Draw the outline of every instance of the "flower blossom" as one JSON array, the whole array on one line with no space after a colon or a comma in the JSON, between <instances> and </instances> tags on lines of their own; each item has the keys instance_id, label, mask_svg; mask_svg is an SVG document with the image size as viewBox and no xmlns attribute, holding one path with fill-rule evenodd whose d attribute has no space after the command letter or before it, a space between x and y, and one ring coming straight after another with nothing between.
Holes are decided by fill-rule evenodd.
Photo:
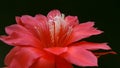
<instances>
[{"instance_id":1,"label":"flower blossom","mask_svg":"<svg viewBox=\"0 0 120 68\"><path fill-rule=\"evenodd\" d=\"M86 66L98 66L97 57L92 51L93 50L100 50L98 49L107 50L111 50L111 48L106 44L108 43L96 43L92 42L82 41L82 39L87 38L93 35L97 35L102 33L102 31L95 28L94 26L94 22L90 21L83 23L79 23L77 16L66 16L66 17L58 10L53 10L49 12L47 16L45 16L41 14L37 14L37 15L33 17L28 15L24 15L20 17L18 16L17 15L16 20L17 24L14 24L6 27L5 30L7 34L8 35L1 35L0 38L3 42L14 47L8 54L5 59L5 65L9 68L73 68L72 64L79 66L85 67Z\"/></svg>"}]
</instances>

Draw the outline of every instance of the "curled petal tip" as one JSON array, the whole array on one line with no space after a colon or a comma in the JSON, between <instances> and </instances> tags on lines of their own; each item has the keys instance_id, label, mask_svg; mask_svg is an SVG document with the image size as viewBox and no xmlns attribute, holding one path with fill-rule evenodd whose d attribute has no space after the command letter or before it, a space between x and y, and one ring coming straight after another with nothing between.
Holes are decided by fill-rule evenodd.
<instances>
[{"instance_id":1,"label":"curled petal tip","mask_svg":"<svg viewBox=\"0 0 120 68\"><path fill-rule=\"evenodd\" d=\"M49 20L50 19L53 19L57 16L61 16L61 12L60 11L55 9L55 10L50 11L47 16Z\"/></svg>"}]
</instances>

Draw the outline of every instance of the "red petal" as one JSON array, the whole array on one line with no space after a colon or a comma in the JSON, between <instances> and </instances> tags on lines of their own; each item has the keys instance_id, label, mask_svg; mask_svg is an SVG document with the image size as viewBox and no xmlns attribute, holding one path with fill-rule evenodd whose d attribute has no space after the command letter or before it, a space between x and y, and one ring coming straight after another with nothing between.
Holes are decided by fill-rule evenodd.
<instances>
[{"instance_id":1,"label":"red petal","mask_svg":"<svg viewBox=\"0 0 120 68\"><path fill-rule=\"evenodd\" d=\"M36 19L31 16L27 15L23 15L21 18L22 23L24 26L26 28L32 33L36 36L37 35L36 32L36 27L38 27L40 22L36 20Z\"/></svg>"},{"instance_id":2,"label":"red petal","mask_svg":"<svg viewBox=\"0 0 120 68\"><path fill-rule=\"evenodd\" d=\"M38 13L35 17L35 19L39 21L39 22L44 24L48 22L46 21L48 21L46 16L39 14Z\"/></svg>"},{"instance_id":3,"label":"red petal","mask_svg":"<svg viewBox=\"0 0 120 68\"><path fill-rule=\"evenodd\" d=\"M49 20L55 20L53 19L57 16L61 16L61 12L58 10L53 10L49 12L47 16Z\"/></svg>"},{"instance_id":4,"label":"red petal","mask_svg":"<svg viewBox=\"0 0 120 68\"><path fill-rule=\"evenodd\" d=\"M20 25L15 24L10 26L9 26L5 28L6 33L9 35L10 35L15 32L26 34L31 35L31 34L27 29Z\"/></svg>"},{"instance_id":5,"label":"red petal","mask_svg":"<svg viewBox=\"0 0 120 68\"><path fill-rule=\"evenodd\" d=\"M78 20L77 16L69 16L65 17L65 19L66 23L70 26L74 26L73 27L79 24L79 20Z\"/></svg>"},{"instance_id":6,"label":"red petal","mask_svg":"<svg viewBox=\"0 0 120 68\"><path fill-rule=\"evenodd\" d=\"M102 50L110 50L111 48L106 44L108 43L96 43L83 41L75 44L72 44L72 46L76 45L74 46L78 47L76 46L81 47L85 49L92 50L104 49Z\"/></svg>"},{"instance_id":7,"label":"red petal","mask_svg":"<svg viewBox=\"0 0 120 68\"><path fill-rule=\"evenodd\" d=\"M50 41L51 39L50 39L50 32L49 32L49 27L44 23L43 22L45 22L46 18L43 15L40 16L40 15L37 15L35 18L27 15L25 15L21 17L21 20L23 22L25 28L25 27L37 38L44 44L44 46L50 44ZM47 38L45 38L46 36ZM39 21L38 18L39 18ZM39 16L39 17L38 17Z\"/></svg>"},{"instance_id":8,"label":"red petal","mask_svg":"<svg viewBox=\"0 0 120 68\"><path fill-rule=\"evenodd\" d=\"M84 49L80 47L73 46L69 48L68 52L62 55L66 60L76 65L81 66L97 66L98 65L97 62L97 57L89 51Z\"/></svg>"},{"instance_id":9,"label":"red petal","mask_svg":"<svg viewBox=\"0 0 120 68\"><path fill-rule=\"evenodd\" d=\"M47 55L44 55L33 64L30 68L55 68L55 60L54 55L49 54L45 54Z\"/></svg>"},{"instance_id":10,"label":"red petal","mask_svg":"<svg viewBox=\"0 0 120 68\"><path fill-rule=\"evenodd\" d=\"M85 38L89 37L93 35L97 35L102 33L102 31L98 30L97 29L93 27L94 23L95 22L87 22L85 23L79 24L79 25L73 28L73 32L72 33L73 37L71 41L74 42L82 39Z\"/></svg>"},{"instance_id":11,"label":"red petal","mask_svg":"<svg viewBox=\"0 0 120 68\"><path fill-rule=\"evenodd\" d=\"M43 30L45 30L45 32L49 32L48 21L47 17L43 15L39 14L34 17L38 22L38 25L36 26L38 26Z\"/></svg>"},{"instance_id":12,"label":"red petal","mask_svg":"<svg viewBox=\"0 0 120 68\"><path fill-rule=\"evenodd\" d=\"M13 46L18 45L31 46L40 47L38 46L40 43L40 41L34 37L33 36L32 34L23 27L19 25L13 25L6 27L6 33L10 35L8 36L0 36L0 40L1 40L10 45L15 45Z\"/></svg>"},{"instance_id":13,"label":"red petal","mask_svg":"<svg viewBox=\"0 0 120 68\"><path fill-rule=\"evenodd\" d=\"M5 63L5 65L9 66L15 55L17 51L18 51L22 48L20 47L14 47L7 55L4 61Z\"/></svg>"},{"instance_id":14,"label":"red petal","mask_svg":"<svg viewBox=\"0 0 120 68\"><path fill-rule=\"evenodd\" d=\"M11 68L29 68L37 59L41 57L44 53L40 51L35 48L27 47L22 47L20 50L15 53L12 59L11 64L10 62L8 67ZM11 59L8 57L14 54L10 54L10 55L5 58ZM6 61L7 63L7 60Z\"/></svg>"},{"instance_id":15,"label":"red petal","mask_svg":"<svg viewBox=\"0 0 120 68\"><path fill-rule=\"evenodd\" d=\"M8 66L6 67L11 68L22 68L22 66L18 64L20 63L18 62L14 59L13 59L11 64ZM25 67L24 66L24 68L25 68Z\"/></svg>"},{"instance_id":16,"label":"red petal","mask_svg":"<svg viewBox=\"0 0 120 68\"><path fill-rule=\"evenodd\" d=\"M40 15L36 15L35 18L37 20L38 20L40 25L39 25L38 29L39 28L38 30L40 31L41 29L41 32L40 33L44 35L41 36L41 39L45 41L46 44L50 44L49 43L51 40L50 32L48 22L47 16L46 18L44 15L38 14ZM46 43L47 41L48 43ZM41 23L42 24L40 24L40 23ZM43 32L44 33L42 33L42 32ZM45 38L46 37L48 38Z\"/></svg>"},{"instance_id":17,"label":"red petal","mask_svg":"<svg viewBox=\"0 0 120 68\"><path fill-rule=\"evenodd\" d=\"M26 25L26 27L31 26L38 25L40 22L35 19L34 17L27 15L23 15L21 18L21 20L25 27Z\"/></svg>"},{"instance_id":18,"label":"red petal","mask_svg":"<svg viewBox=\"0 0 120 68\"><path fill-rule=\"evenodd\" d=\"M68 62L64 59L62 58L57 56L56 59L56 67L54 68L73 68L72 64Z\"/></svg>"},{"instance_id":19,"label":"red petal","mask_svg":"<svg viewBox=\"0 0 120 68\"><path fill-rule=\"evenodd\" d=\"M21 19L22 18L17 16L15 17L17 24L23 25Z\"/></svg>"},{"instance_id":20,"label":"red petal","mask_svg":"<svg viewBox=\"0 0 120 68\"><path fill-rule=\"evenodd\" d=\"M66 47L54 47L52 48L47 48L43 49L45 50L56 55L59 55L67 51L68 48Z\"/></svg>"},{"instance_id":21,"label":"red petal","mask_svg":"<svg viewBox=\"0 0 120 68\"><path fill-rule=\"evenodd\" d=\"M22 23L26 29L27 28L35 37L39 38L39 33L38 32L40 27L45 28L45 27L41 25L41 22L40 22L33 17L32 17L28 15L23 15L21 18Z\"/></svg>"}]
</instances>

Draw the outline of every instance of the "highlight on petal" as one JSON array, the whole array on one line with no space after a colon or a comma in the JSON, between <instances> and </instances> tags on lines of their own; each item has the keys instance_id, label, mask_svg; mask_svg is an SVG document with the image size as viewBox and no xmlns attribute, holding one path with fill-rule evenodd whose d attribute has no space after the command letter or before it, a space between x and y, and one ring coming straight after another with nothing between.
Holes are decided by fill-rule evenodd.
<instances>
[{"instance_id":1,"label":"highlight on petal","mask_svg":"<svg viewBox=\"0 0 120 68\"><path fill-rule=\"evenodd\" d=\"M6 61L5 62L8 65L8 68L28 68L39 58L44 54L37 49L35 48L32 48L32 47L21 47L21 49L19 51L16 51L16 53L14 51L12 51L13 53L11 53L6 57ZM9 61L9 60L7 60L7 59L10 59L9 57L11 57L11 60ZM12 56L13 55L13 56ZM7 63L8 62L8 63ZM9 63L10 62L10 63Z\"/></svg>"},{"instance_id":2,"label":"highlight on petal","mask_svg":"<svg viewBox=\"0 0 120 68\"><path fill-rule=\"evenodd\" d=\"M47 16L49 20L54 20L55 17L60 16L61 16L61 12L58 10L53 10L49 12Z\"/></svg>"},{"instance_id":3,"label":"highlight on petal","mask_svg":"<svg viewBox=\"0 0 120 68\"><path fill-rule=\"evenodd\" d=\"M65 17L65 19L66 23L70 26L74 26L72 27L79 25L79 21L77 17L78 16L69 16Z\"/></svg>"},{"instance_id":4,"label":"highlight on petal","mask_svg":"<svg viewBox=\"0 0 120 68\"><path fill-rule=\"evenodd\" d=\"M72 46L70 47L69 48L68 52L62 55L66 60L76 65L85 67L86 66L98 66L97 61L97 57L91 52L80 47Z\"/></svg>"},{"instance_id":5,"label":"highlight on petal","mask_svg":"<svg viewBox=\"0 0 120 68\"><path fill-rule=\"evenodd\" d=\"M41 36L39 35L43 33L39 33L41 32L46 32L43 34L47 33L49 33L49 28L47 24L46 24L48 20L46 19L48 18L43 15L39 15L41 14L37 15L34 17L27 15L23 15L21 18L22 23L24 27L28 30L30 31L28 32L31 32L35 37L39 38ZM48 35L49 37L49 34Z\"/></svg>"},{"instance_id":6,"label":"highlight on petal","mask_svg":"<svg viewBox=\"0 0 120 68\"><path fill-rule=\"evenodd\" d=\"M16 32L23 34L25 33L29 35L31 35L31 34L27 29L20 25L16 24L8 26L5 28L6 33L9 35L10 35L15 32L18 33ZM18 31L19 31L20 32L18 32Z\"/></svg>"},{"instance_id":7,"label":"highlight on petal","mask_svg":"<svg viewBox=\"0 0 120 68\"><path fill-rule=\"evenodd\" d=\"M40 40L43 46L51 44L50 43L50 39L51 41L50 35L49 28L47 24L45 24L45 17L41 15L42 16L39 15L38 14L35 18L28 15L25 15L21 17L21 21L23 22L25 28L27 28L34 36ZM41 19L43 21L40 21L40 17ZM39 20L38 21L38 16L39 16ZM46 37L47 37L47 38L46 39Z\"/></svg>"},{"instance_id":8,"label":"highlight on petal","mask_svg":"<svg viewBox=\"0 0 120 68\"><path fill-rule=\"evenodd\" d=\"M89 37L93 35L97 35L102 33L102 31L98 30L97 29L93 27L94 23L95 22L88 22L80 24L73 28L72 37L73 35L71 42L74 42L82 39L85 38Z\"/></svg>"},{"instance_id":9,"label":"highlight on petal","mask_svg":"<svg viewBox=\"0 0 120 68\"><path fill-rule=\"evenodd\" d=\"M45 26L48 20L47 17L41 14L37 14L34 18L39 21L39 22L44 24Z\"/></svg>"},{"instance_id":10,"label":"highlight on petal","mask_svg":"<svg viewBox=\"0 0 120 68\"><path fill-rule=\"evenodd\" d=\"M97 50L101 49L104 50L111 50L111 48L106 44L108 43L96 43L83 41L82 42L74 43L76 44L71 44L72 46L81 47L85 49L92 50Z\"/></svg>"},{"instance_id":11,"label":"highlight on petal","mask_svg":"<svg viewBox=\"0 0 120 68\"><path fill-rule=\"evenodd\" d=\"M34 36L38 35L36 32L36 29L35 28L42 26L40 25L41 23L33 17L28 15L23 15L21 18L22 23L26 29L27 28L32 34L33 32ZM37 36L37 37L38 37L39 36Z\"/></svg>"},{"instance_id":12,"label":"highlight on petal","mask_svg":"<svg viewBox=\"0 0 120 68\"><path fill-rule=\"evenodd\" d=\"M26 29L33 31L31 32L35 32L34 26L35 27L36 25L37 27L39 23L34 17L27 15L23 15L21 18L21 20L25 28L28 28ZM31 27L32 27L32 28L31 29Z\"/></svg>"}]
</instances>

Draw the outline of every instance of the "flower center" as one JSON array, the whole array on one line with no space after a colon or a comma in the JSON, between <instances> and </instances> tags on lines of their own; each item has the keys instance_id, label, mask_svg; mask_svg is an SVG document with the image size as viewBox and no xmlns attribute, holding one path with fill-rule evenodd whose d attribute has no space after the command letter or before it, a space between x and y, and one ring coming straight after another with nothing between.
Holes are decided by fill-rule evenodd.
<instances>
[{"instance_id":1,"label":"flower center","mask_svg":"<svg viewBox=\"0 0 120 68\"><path fill-rule=\"evenodd\" d=\"M62 16L56 16L53 20L49 20L49 27L50 31L51 41L53 44L50 46L60 46L58 47L62 46L66 46L65 45L68 41L70 38L71 33L72 31L72 27L68 26L64 19L64 15L62 13Z\"/></svg>"},{"instance_id":2,"label":"flower center","mask_svg":"<svg viewBox=\"0 0 120 68\"><path fill-rule=\"evenodd\" d=\"M53 17L55 18L51 20L51 19L47 21L49 22L42 24L38 24L40 25L35 27L37 33L39 37L40 42L41 41L43 48L54 47L61 47L66 46L66 45L69 41L71 38L72 27L67 25L66 21L64 19L64 15L63 14L60 16Z\"/></svg>"}]
</instances>

